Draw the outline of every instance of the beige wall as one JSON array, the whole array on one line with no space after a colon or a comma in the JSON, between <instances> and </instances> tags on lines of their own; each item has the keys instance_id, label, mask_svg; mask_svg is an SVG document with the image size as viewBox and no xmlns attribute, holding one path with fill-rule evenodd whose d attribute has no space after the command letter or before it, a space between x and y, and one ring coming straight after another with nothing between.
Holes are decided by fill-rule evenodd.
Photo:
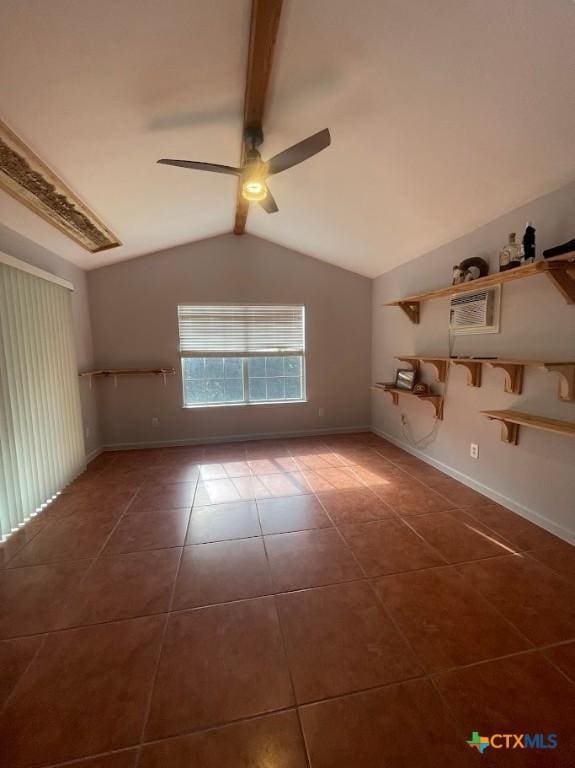
<instances>
[{"instance_id":1,"label":"beige wall","mask_svg":"<svg viewBox=\"0 0 575 768\"><path fill-rule=\"evenodd\" d=\"M370 337L371 327L371 280L251 236L224 235L89 272L88 278L96 361L99 367L175 366L178 374L168 380L166 389L159 378L120 379L116 389L110 379L93 383L98 388L103 444L108 445L128 445L349 428L369 426ZM301 404L219 407L183 409L178 341L177 304L194 302L301 303L306 305L307 365L307 391L309 402ZM157 428L152 426L153 416L159 420ZM326 410L323 418L317 414L320 408Z\"/></svg>"},{"instance_id":2,"label":"beige wall","mask_svg":"<svg viewBox=\"0 0 575 768\"><path fill-rule=\"evenodd\" d=\"M79 370L86 370L93 367L93 352L90 316L88 307L87 274L75 265L0 224L0 250L12 256L67 280L73 284L72 305L76 353ZM86 452L88 456L99 448L100 441L96 393L90 390L85 381L79 383L80 388Z\"/></svg>"},{"instance_id":3,"label":"beige wall","mask_svg":"<svg viewBox=\"0 0 575 768\"><path fill-rule=\"evenodd\" d=\"M449 472L462 474L469 483L565 537L575 539L575 439L523 428L517 448L500 442L498 424L489 422L478 413L482 409L513 408L575 422L575 403L559 402L556 395L558 376L527 367L522 395L504 394L502 373L483 365L482 388L467 387L463 368L451 368L446 396L444 421L422 452L428 458L443 465ZM399 308L381 306L389 299L450 284L452 266L471 255L489 259L492 271L497 269L496 255L511 231L522 233L528 219L536 226L538 251L575 237L575 183L497 219L469 235L425 255L376 279L373 284L373 379L390 380L397 366L394 354L448 354L448 299L423 304L420 325L412 325ZM458 337L453 353L549 360L575 359L575 306L568 306L545 276L537 276L503 286L501 328L500 334ZM417 440L427 435L433 427L431 406L403 397L399 407L392 406L388 394L372 393L372 423L375 428L409 445L400 422L400 414L406 413L411 431ZM479 460L469 458L469 443L479 443ZM425 378L431 382L431 369L425 367Z\"/></svg>"}]
</instances>

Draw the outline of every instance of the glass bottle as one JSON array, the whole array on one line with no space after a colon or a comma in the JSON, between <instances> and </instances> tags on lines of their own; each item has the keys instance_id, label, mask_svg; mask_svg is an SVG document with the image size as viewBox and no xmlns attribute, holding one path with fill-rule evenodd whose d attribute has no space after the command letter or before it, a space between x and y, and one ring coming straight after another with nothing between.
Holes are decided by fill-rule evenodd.
<instances>
[{"instance_id":1,"label":"glass bottle","mask_svg":"<svg viewBox=\"0 0 575 768\"><path fill-rule=\"evenodd\" d=\"M499 257L500 271L505 271L520 266L522 253L522 245L516 242L516 233L509 233L509 240L507 245L500 252Z\"/></svg>"}]
</instances>

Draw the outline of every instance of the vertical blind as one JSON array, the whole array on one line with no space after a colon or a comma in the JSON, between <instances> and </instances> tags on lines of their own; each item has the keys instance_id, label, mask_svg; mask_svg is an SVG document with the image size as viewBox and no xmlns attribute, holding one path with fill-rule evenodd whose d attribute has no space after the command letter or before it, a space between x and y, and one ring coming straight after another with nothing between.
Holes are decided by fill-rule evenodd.
<instances>
[{"instance_id":1,"label":"vertical blind","mask_svg":"<svg viewBox=\"0 0 575 768\"><path fill-rule=\"evenodd\" d=\"M303 355L305 347L304 318L304 307L300 305L178 305L180 348L181 356L218 357L230 357Z\"/></svg>"},{"instance_id":2,"label":"vertical blind","mask_svg":"<svg viewBox=\"0 0 575 768\"><path fill-rule=\"evenodd\" d=\"M0 261L0 535L3 540L38 511L85 467L85 457L71 311L70 289L38 275L7 264L4 256Z\"/></svg>"}]
</instances>

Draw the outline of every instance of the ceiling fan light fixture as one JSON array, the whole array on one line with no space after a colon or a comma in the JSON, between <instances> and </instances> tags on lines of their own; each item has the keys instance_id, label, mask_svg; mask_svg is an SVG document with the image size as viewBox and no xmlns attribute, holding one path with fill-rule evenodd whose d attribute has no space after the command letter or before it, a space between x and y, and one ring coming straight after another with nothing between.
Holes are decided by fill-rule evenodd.
<instances>
[{"instance_id":1,"label":"ceiling fan light fixture","mask_svg":"<svg viewBox=\"0 0 575 768\"><path fill-rule=\"evenodd\" d=\"M268 162L263 161L257 148L264 139L260 128L259 131L246 133L245 137L244 160L241 167L194 161L162 158L157 163L196 170L232 175L240 178L240 195L245 201L258 203L267 214L276 213L279 209L267 184L269 177L287 170L303 162L329 146L331 142L329 130L325 129L295 144L271 158ZM246 205L237 208L236 225L233 232L240 235L244 230ZM238 212L242 213L238 225Z\"/></svg>"},{"instance_id":2,"label":"ceiling fan light fixture","mask_svg":"<svg viewBox=\"0 0 575 768\"><path fill-rule=\"evenodd\" d=\"M255 179L248 179L242 183L242 196L247 200L251 202L257 202L261 201L266 197L267 191L266 185L263 180Z\"/></svg>"}]
</instances>

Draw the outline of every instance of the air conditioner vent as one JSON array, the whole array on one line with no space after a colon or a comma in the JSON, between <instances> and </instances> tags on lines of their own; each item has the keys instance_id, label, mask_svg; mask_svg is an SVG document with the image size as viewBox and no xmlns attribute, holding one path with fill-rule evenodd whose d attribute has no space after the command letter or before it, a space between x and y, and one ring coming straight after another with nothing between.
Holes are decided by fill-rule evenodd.
<instances>
[{"instance_id":1,"label":"air conditioner vent","mask_svg":"<svg viewBox=\"0 0 575 768\"><path fill-rule=\"evenodd\" d=\"M491 289L473 292L455 296L451 299L449 329L454 334L490 333L496 333L499 329L499 308L500 294L499 287Z\"/></svg>"}]
</instances>

